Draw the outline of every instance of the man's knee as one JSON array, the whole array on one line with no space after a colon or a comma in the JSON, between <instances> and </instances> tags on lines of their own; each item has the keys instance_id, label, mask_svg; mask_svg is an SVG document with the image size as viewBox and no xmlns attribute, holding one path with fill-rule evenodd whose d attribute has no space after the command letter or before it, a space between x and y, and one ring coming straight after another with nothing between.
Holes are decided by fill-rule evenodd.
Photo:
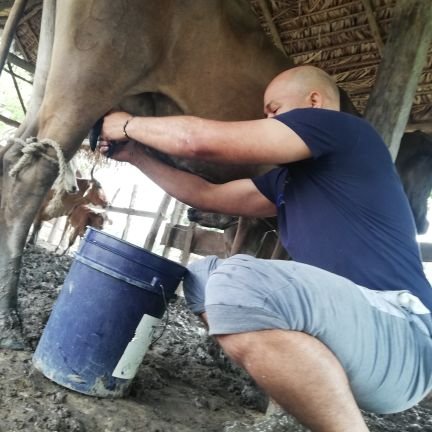
<instances>
[{"instance_id":1,"label":"man's knee","mask_svg":"<svg viewBox=\"0 0 432 432\"><path fill-rule=\"evenodd\" d=\"M216 335L215 337L217 341L227 356L240 366L244 366L246 362L248 357L251 353L256 347L252 346L251 343L250 333L237 333L239 334Z\"/></svg>"},{"instance_id":2,"label":"man's knee","mask_svg":"<svg viewBox=\"0 0 432 432\"><path fill-rule=\"evenodd\" d=\"M292 338L297 343L299 337L312 338L311 336L301 333L278 329L259 330L258 331L214 336L226 354L234 361L240 365L244 366L256 357L262 358L264 352L271 350L276 350L283 345L290 347Z\"/></svg>"}]
</instances>

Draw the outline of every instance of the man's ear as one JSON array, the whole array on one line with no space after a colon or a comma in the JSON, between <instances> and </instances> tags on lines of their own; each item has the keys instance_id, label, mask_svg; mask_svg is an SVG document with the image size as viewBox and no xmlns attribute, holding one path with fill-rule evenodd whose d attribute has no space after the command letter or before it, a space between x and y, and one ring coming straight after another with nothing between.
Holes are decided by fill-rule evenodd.
<instances>
[{"instance_id":1,"label":"man's ear","mask_svg":"<svg viewBox=\"0 0 432 432\"><path fill-rule=\"evenodd\" d=\"M310 93L309 98L309 102L312 108L322 108L323 104L323 100L322 96L319 92L315 91L314 91Z\"/></svg>"}]
</instances>

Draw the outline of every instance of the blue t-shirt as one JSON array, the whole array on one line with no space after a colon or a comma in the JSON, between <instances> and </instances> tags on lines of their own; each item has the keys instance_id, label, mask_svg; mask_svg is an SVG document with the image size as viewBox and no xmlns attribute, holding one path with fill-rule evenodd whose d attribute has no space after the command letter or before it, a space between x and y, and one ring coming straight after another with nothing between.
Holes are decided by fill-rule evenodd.
<instances>
[{"instance_id":1,"label":"blue t-shirt","mask_svg":"<svg viewBox=\"0 0 432 432\"><path fill-rule=\"evenodd\" d=\"M330 110L307 108L290 111L273 118L288 126L300 136L311 151L312 157L302 161L287 164L253 180L260 192L277 205L279 231L282 244L296 261L316 266L347 278L358 284L374 290L408 290L419 297L428 308L432 311L432 289L423 272L413 216L399 178L385 144L371 125L362 119L348 114Z\"/></svg>"}]
</instances>

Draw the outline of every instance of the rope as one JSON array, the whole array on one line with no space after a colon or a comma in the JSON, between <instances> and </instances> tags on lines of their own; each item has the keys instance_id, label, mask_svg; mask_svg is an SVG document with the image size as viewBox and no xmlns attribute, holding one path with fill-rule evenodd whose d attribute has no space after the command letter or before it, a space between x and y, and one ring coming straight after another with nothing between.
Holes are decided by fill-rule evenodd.
<instances>
[{"instance_id":1,"label":"rope","mask_svg":"<svg viewBox=\"0 0 432 432\"><path fill-rule=\"evenodd\" d=\"M163 300L163 301L166 311L165 317L165 322L164 324L159 326L154 326L157 327L162 327L162 330L160 334L156 338L152 340L149 346L149 350L151 350L156 342L162 337L167 328L169 321L170 318L169 313L169 307L165 293L164 287L161 283L160 286L162 294Z\"/></svg>"},{"instance_id":2,"label":"rope","mask_svg":"<svg viewBox=\"0 0 432 432\"><path fill-rule=\"evenodd\" d=\"M53 140L46 138L40 141L35 138L29 138L25 141L19 138L11 139L13 143L23 146L22 155L15 165L10 169L9 174L12 177L16 177L23 168L30 164L35 153L47 160L54 163L58 164L59 170L58 179L59 177L58 188L56 188L54 195L47 208L48 212L57 210L61 204L61 198L63 193L66 188L65 180L66 166L66 161L62 150L58 143ZM46 154L47 146L53 148L56 153L57 159L54 158Z\"/></svg>"}]
</instances>

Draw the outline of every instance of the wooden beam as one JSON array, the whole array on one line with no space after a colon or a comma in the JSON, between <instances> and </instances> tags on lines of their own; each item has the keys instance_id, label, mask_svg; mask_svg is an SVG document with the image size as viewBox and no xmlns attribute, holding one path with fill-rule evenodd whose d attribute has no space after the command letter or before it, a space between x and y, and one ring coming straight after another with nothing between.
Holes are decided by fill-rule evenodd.
<instances>
[{"instance_id":1,"label":"wooden beam","mask_svg":"<svg viewBox=\"0 0 432 432\"><path fill-rule=\"evenodd\" d=\"M371 5L370 0L361 0L367 17L372 35L376 43L377 48L381 57L383 53L384 48L384 44L381 36L378 24Z\"/></svg>"},{"instance_id":2,"label":"wooden beam","mask_svg":"<svg viewBox=\"0 0 432 432\"><path fill-rule=\"evenodd\" d=\"M181 264L185 266L186 266L189 260L190 254L194 252L193 251L195 233L197 226L196 222L191 222L187 229L184 242L180 259Z\"/></svg>"},{"instance_id":3,"label":"wooden beam","mask_svg":"<svg viewBox=\"0 0 432 432\"><path fill-rule=\"evenodd\" d=\"M0 121L3 122L3 123L13 127L19 127L20 125L21 124L17 121L12 119L10 119L0 114Z\"/></svg>"},{"instance_id":4,"label":"wooden beam","mask_svg":"<svg viewBox=\"0 0 432 432\"><path fill-rule=\"evenodd\" d=\"M26 113L26 109L17 80L16 81L16 77L12 69L12 67L9 61L7 62L8 70L12 78L15 89L21 106L24 113L25 115Z\"/></svg>"},{"instance_id":5,"label":"wooden beam","mask_svg":"<svg viewBox=\"0 0 432 432\"><path fill-rule=\"evenodd\" d=\"M25 70L33 75L35 72L35 66L31 63L19 57L12 53L9 53L7 59L9 61L13 64Z\"/></svg>"},{"instance_id":6,"label":"wooden beam","mask_svg":"<svg viewBox=\"0 0 432 432\"><path fill-rule=\"evenodd\" d=\"M268 27L274 43L277 48L286 56L288 55L283 44L279 33L274 22L268 5L267 0L258 0L258 4L262 12L265 21Z\"/></svg>"},{"instance_id":7,"label":"wooden beam","mask_svg":"<svg viewBox=\"0 0 432 432\"><path fill-rule=\"evenodd\" d=\"M194 231L193 242L191 242L191 248L189 252L204 256L211 255L216 255L222 258L226 258L226 252L223 233L204 229L196 227ZM186 238L190 234L189 230L189 226L167 224L161 239L161 244L169 247L173 247L180 250L184 250Z\"/></svg>"},{"instance_id":8,"label":"wooden beam","mask_svg":"<svg viewBox=\"0 0 432 432\"><path fill-rule=\"evenodd\" d=\"M0 11L11 8L14 2L13 0L0 0Z\"/></svg>"},{"instance_id":9,"label":"wooden beam","mask_svg":"<svg viewBox=\"0 0 432 432\"><path fill-rule=\"evenodd\" d=\"M129 209L133 209L135 205L136 198L138 189L138 185L134 184L132 189L129 206ZM130 225L131 221L131 216L133 215L128 214L126 220L125 226L121 237L124 240L126 240L128 235Z\"/></svg>"},{"instance_id":10,"label":"wooden beam","mask_svg":"<svg viewBox=\"0 0 432 432\"><path fill-rule=\"evenodd\" d=\"M4 71L10 75L15 77L22 81L23 81L31 85L33 85L33 82L15 73L8 68L7 70L5 67ZM8 63L10 63L9 60Z\"/></svg>"},{"instance_id":11,"label":"wooden beam","mask_svg":"<svg viewBox=\"0 0 432 432\"><path fill-rule=\"evenodd\" d=\"M42 4L41 4L34 7L27 13L23 16L20 22L20 24L28 21L32 18L42 10ZM30 29L33 35L37 38L39 38L35 34L32 27Z\"/></svg>"},{"instance_id":12,"label":"wooden beam","mask_svg":"<svg viewBox=\"0 0 432 432\"><path fill-rule=\"evenodd\" d=\"M144 244L144 248L150 251L153 249L156 238L162 223L166 218L166 214L167 210L172 198L169 194L164 194L158 209L157 213L157 217L154 218L153 222Z\"/></svg>"},{"instance_id":13,"label":"wooden beam","mask_svg":"<svg viewBox=\"0 0 432 432\"><path fill-rule=\"evenodd\" d=\"M416 130L420 130L425 133L430 134L432 134L432 122L430 121L422 121L420 122L413 122L408 124L406 128L406 132L411 132Z\"/></svg>"},{"instance_id":14,"label":"wooden beam","mask_svg":"<svg viewBox=\"0 0 432 432\"><path fill-rule=\"evenodd\" d=\"M28 0L15 0L15 1L9 15L4 29L2 35L0 42L0 76L2 71L8 55L13 38L15 34L18 23L23 13L26 6Z\"/></svg>"},{"instance_id":15,"label":"wooden beam","mask_svg":"<svg viewBox=\"0 0 432 432\"><path fill-rule=\"evenodd\" d=\"M171 217L170 224L172 226L178 225L180 222L182 217L185 212L186 206L185 204L177 200L175 200L174 207ZM166 242L162 255L164 257L168 257L170 250L171 246L169 246L171 243L171 239L169 236L166 240Z\"/></svg>"},{"instance_id":16,"label":"wooden beam","mask_svg":"<svg viewBox=\"0 0 432 432\"><path fill-rule=\"evenodd\" d=\"M432 38L432 8L429 0L398 0L393 16L393 20L383 54L383 59L380 64L375 85L368 101L365 112L365 116L375 127L383 138L394 160L399 149L400 141L407 124L418 82L423 68L427 59L427 54Z\"/></svg>"},{"instance_id":17,"label":"wooden beam","mask_svg":"<svg viewBox=\"0 0 432 432\"><path fill-rule=\"evenodd\" d=\"M145 217L150 218L155 218L158 214L155 212L144 211L132 209L124 207L107 206L106 211L109 212L120 213L128 215Z\"/></svg>"}]
</instances>

